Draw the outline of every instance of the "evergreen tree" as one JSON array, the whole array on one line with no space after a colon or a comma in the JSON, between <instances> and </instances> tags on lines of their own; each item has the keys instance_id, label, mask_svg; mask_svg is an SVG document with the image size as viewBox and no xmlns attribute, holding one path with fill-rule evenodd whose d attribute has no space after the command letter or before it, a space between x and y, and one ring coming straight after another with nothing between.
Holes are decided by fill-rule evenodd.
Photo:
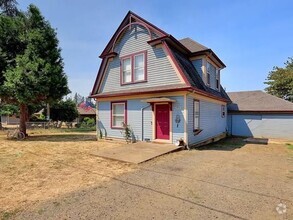
<instances>
[{"instance_id":1,"label":"evergreen tree","mask_svg":"<svg viewBox=\"0 0 293 220\"><path fill-rule=\"evenodd\" d=\"M58 45L58 41L55 30L50 26L49 22L45 20L36 6L30 5L27 13L21 13L17 16L11 17L5 15L1 15L0 22L0 48L4 48L0 52L0 59L2 58L5 64L1 68L0 78L2 75L2 85L0 91L0 97L7 102L13 103L18 105L20 110L20 130L26 134L26 122L28 119L28 105L43 102L49 102L59 100L65 95L69 93L67 82L67 78L63 70L63 63ZM3 41L6 37L11 38L9 44ZM17 52L13 52L11 48L17 48ZM8 27L10 30L5 30L1 27ZM17 34L8 36L9 32ZM6 48L2 47L3 44Z\"/></svg>"}]
</instances>

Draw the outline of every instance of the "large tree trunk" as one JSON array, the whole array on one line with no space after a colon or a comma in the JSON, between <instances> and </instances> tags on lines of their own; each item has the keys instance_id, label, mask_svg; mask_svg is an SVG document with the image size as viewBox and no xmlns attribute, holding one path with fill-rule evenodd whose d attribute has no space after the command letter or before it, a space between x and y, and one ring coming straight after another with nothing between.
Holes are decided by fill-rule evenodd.
<instances>
[{"instance_id":1,"label":"large tree trunk","mask_svg":"<svg viewBox=\"0 0 293 220\"><path fill-rule=\"evenodd\" d=\"M2 124L1 115L0 116L0 130L4 129L3 128Z\"/></svg>"},{"instance_id":2,"label":"large tree trunk","mask_svg":"<svg viewBox=\"0 0 293 220\"><path fill-rule=\"evenodd\" d=\"M23 104L21 104L20 107L20 123L19 130L25 134L25 136L28 136L26 132L26 123L28 119L28 110L27 105Z\"/></svg>"}]
</instances>

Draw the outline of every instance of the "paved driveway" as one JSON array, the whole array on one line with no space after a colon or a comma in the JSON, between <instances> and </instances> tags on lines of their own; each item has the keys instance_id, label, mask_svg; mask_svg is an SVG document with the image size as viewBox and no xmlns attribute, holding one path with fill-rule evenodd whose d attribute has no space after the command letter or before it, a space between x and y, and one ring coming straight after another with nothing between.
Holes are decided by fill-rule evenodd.
<instances>
[{"instance_id":1,"label":"paved driveway","mask_svg":"<svg viewBox=\"0 0 293 220\"><path fill-rule=\"evenodd\" d=\"M40 213L28 210L23 211L14 217L21 219L144 219L263 219L293 219L293 151L284 145L257 145L251 144L243 145L240 141L232 140L213 145L201 150L182 151L166 155L140 165L134 165L134 170L121 176L101 175L97 171L89 174L102 178L109 178L108 182L74 192L39 204L36 210L44 210ZM280 202L287 205L287 214L281 217L276 211L276 207Z\"/></svg>"}]
</instances>

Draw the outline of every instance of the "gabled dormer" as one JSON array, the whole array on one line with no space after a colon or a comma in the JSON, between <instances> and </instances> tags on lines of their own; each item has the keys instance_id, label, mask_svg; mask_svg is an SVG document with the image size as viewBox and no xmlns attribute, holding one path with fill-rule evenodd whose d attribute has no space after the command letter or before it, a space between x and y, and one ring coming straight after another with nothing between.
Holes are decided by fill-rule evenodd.
<instances>
[{"instance_id":1,"label":"gabled dormer","mask_svg":"<svg viewBox=\"0 0 293 220\"><path fill-rule=\"evenodd\" d=\"M226 68L225 64L221 61L213 51L205 46L189 38L185 38L178 41L184 45L184 46L190 50L191 54L189 55L192 62L197 71L202 78L206 86L215 90L220 91L221 87L220 77L220 73L221 69Z\"/></svg>"}]
</instances>

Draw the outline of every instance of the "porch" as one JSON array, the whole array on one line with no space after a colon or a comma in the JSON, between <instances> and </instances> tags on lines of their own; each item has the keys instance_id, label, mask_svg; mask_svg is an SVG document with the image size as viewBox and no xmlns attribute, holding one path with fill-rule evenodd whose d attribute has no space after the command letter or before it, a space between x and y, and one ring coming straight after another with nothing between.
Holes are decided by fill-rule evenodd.
<instances>
[{"instance_id":1,"label":"porch","mask_svg":"<svg viewBox=\"0 0 293 220\"><path fill-rule=\"evenodd\" d=\"M147 142L135 142L137 143L130 144L122 143L118 145L114 145L110 147L105 148L96 150L91 153L92 155L104 158L121 161L123 162L132 163L138 164L153 159L162 155L176 151L182 149L182 146L176 146L172 144L159 143Z\"/></svg>"}]
</instances>

